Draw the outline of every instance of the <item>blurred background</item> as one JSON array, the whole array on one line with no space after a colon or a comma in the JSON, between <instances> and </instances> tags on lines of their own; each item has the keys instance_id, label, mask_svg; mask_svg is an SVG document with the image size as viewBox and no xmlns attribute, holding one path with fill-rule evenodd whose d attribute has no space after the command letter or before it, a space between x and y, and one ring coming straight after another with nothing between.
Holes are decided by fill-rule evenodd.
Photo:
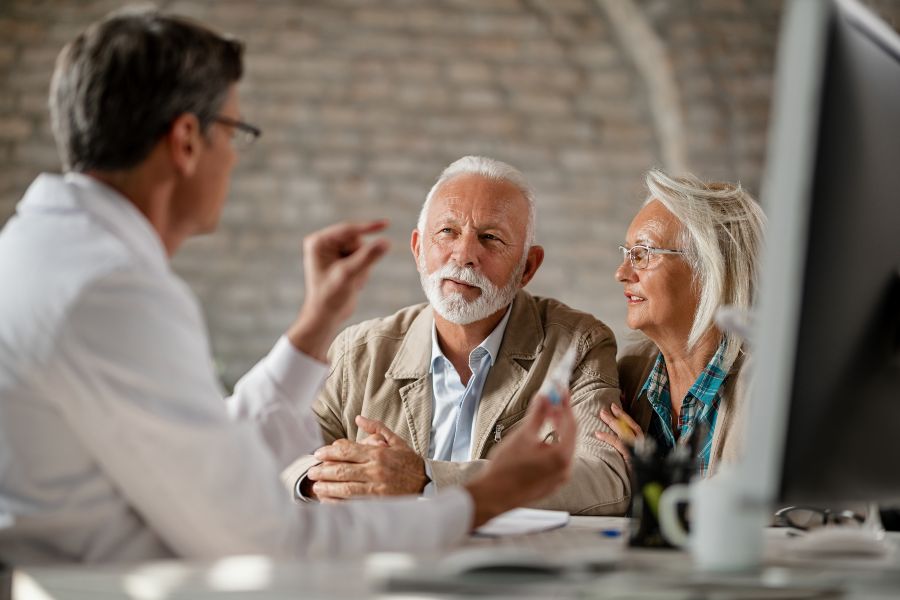
<instances>
[{"instance_id":1,"label":"blurred background","mask_svg":"<svg viewBox=\"0 0 900 600\"><path fill-rule=\"evenodd\" d=\"M300 247L303 235L340 219L389 217L392 251L374 270L352 322L384 315L423 299L408 240L426 193L445 165L466 154L481 154L509 162L523 171L538 193L537 239L547 250L546 260L528 290L535 294L553 296L608 323L623 346L628 340L621 287L613 277L626 227L644 199L643 174L650 167L692 172L706 179L737 181L758 196L763 169L777 36L784 0L198 0L155 3L161 9L193 17L246 41L246 74L241 86L243 118L263 128L263 137L241 156L218 233L189 241L173 262L203 303L215 356L225 384L230 386L264 353L295 316L304 295ZM126 3L112 0L0 0L0 224L5 223L32 179L40 172L60 170L45 105L54 58L62 46L90 23ZM900 20L900 0L864 1L896 29Z\"/></svg>"}]
</instances>

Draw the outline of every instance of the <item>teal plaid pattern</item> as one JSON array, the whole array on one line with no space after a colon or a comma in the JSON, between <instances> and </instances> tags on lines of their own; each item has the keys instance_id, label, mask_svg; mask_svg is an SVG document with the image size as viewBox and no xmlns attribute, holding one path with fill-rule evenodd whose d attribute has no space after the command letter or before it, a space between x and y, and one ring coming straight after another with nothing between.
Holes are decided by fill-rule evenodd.
<instances>
[{"instance_id":1,"label":"teal plaid pattern","mask_svg":"<svg viewBox=\"0 0 900 600\"><path fill-rule=\"evenodd\" d=\"M663 355L659 353L652 369L639 394L645 396L654 410L654 417L651 421L648 433L656 441L658 448L666 452L670 451L678 444L687 444L696 427L705 427L706 433L702 440L696 457L698 472L701 476L705 476L708 470L714 429L721 399L719 391L727 374L722 367L722 363L726 349L726 343L723 339L713 356L685 396L677 425L677 437L672 426L673 418L668 376Z\"/></svg>"}]
</instances>

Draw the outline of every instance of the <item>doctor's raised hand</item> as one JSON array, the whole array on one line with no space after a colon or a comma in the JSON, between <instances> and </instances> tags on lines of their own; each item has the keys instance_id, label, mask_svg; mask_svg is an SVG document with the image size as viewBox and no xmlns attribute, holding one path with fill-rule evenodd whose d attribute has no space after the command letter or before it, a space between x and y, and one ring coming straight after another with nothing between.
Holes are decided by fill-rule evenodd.
<instances>
[{"instance_id":1,"label":"doctor's raised hand","mask_svg":"<svg viewBox=\"0 0 900 600\"><path fill-rule=\"evenodd\" d=\"M347 222L339 223L315 232L306 237L303 244L304 258L305 300L297 318L287 331L287 337L296 348L325 363L327 351L339 326L351 315L356 305L358 293L365 284L372 266L386 253L389 247L388 240L381 238L365 242L364 236L383 230L388 223L384 220L361 222Z\"/></svg>"}]
</instances>

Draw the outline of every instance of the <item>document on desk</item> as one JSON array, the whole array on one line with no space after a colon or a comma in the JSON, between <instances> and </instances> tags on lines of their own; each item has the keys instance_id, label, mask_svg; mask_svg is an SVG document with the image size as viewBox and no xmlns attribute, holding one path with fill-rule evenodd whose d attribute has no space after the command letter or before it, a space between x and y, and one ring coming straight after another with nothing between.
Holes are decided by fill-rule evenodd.
<instances>
[{"instance_id":1,"label":"document on desk","mask_svg":"<svg viewBox=\"0 0 900 600\"><path fill-rule=\"evenodd\" d=\"M501 514L487 522L475 531L475 535L494 537L528 534L564 527L569 521L570 516L568 512L525 508L517 508Z\"/></svg>"}]
</instances>

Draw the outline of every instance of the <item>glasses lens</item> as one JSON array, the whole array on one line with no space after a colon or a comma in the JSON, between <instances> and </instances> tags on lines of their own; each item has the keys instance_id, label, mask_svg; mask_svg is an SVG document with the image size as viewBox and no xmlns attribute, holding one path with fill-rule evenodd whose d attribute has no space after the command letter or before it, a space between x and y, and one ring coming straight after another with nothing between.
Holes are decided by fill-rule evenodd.
<instances>
[{"instance_id":1,"label":"glasses lens","mask_svg":"<svg viewBox=\"0 0 900 600\"><path fill-rule=\"evenodd\" d=\"M796 507L783 512L782 515L787 524L792 527L805 530L820 527L825 524L826 516L826 512L816 509Z\"/></svg>"},{"instance_id":2,"label":"glasses lens","mask_svg":"<svg viewBox=\"0 0 900 600\"><path fill-rule=\"evenodd\" d=\"M865 518L849 510L843 510L829 514L829 522L839 526L852 527L860 527L864 522Z\"/></svg>"},{"instance_id":3,"label":"glasses lens","mask_svg":"<svg viewBox=\"0 0 900 600\"><path fill-rule=\"evenodd\" d=\"M252 145L255 140L255 136L249 131L239 128L235 128L234 132L233 141L236 148L241 149L245 149Z\"/></svg>"},{"instance_id":4,"label":"glasses lens","mask_svg":"<svg viewBox=\"0 0 900 600\"><path fill-rule=\"evenodd\" d=\"M650 254L647 247L638 245L631 248L631 255L634 266L638 269L646 269L649 263L649 256Z\"/></svg>"}]
</instances>

